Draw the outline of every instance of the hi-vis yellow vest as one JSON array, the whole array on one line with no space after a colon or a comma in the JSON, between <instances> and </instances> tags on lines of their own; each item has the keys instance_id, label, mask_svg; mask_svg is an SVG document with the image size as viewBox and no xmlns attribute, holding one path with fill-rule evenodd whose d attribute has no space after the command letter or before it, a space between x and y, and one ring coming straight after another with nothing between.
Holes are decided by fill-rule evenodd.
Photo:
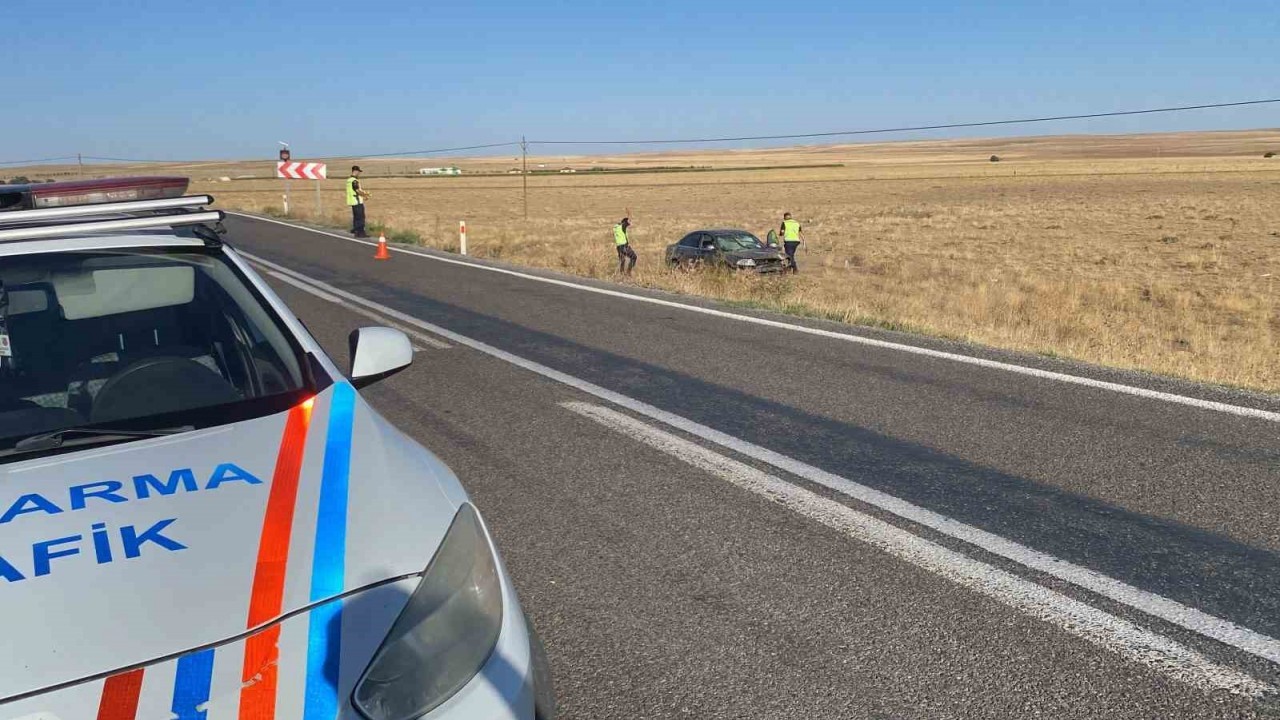
<instances>
[{"instance_id":1,"label":"hi-vis yellow vest","mask_svg":"<svg viewBox=\"0 0 1280 720\"><path fill-rule=\"evenodd\" d=\"M800 240L800 231L801 225L797 220L790 219L783 221L784 236L783 239L787 242L795 242Z\"/></svg>"},{"instance_id":2,"label":"hi-vis yellow vest","mask_svg":"<svg viewBox=\"0 0 1280 720\"><path fill-rule=\"evenodd\" d=\"M347 178L346 183L346 203L350 206L361 204L361 200L357 194L354 186L357 180L358 179L353 176Z\"/></svg>"},{"instance_id":3,"label":"hi-vis yellow vest","mask_svg":"<svg viewBox=\"0 0 1280 720\"><path fill-rule=\"evenodd\" d=\"M615 244L618 246L626 245L628 241L626 233L621 224L616 224L613 229L614 234Z\"/></svg>"}]
</instances>

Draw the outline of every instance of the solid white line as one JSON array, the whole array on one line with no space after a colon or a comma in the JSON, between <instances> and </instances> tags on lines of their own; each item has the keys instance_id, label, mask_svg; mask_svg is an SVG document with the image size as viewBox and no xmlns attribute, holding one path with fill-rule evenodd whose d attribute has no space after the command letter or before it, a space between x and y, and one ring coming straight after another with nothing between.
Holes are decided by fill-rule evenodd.
<instances>
[{"instance_id":1,"label":"solid white line","mask_svg":"<svg viewBox=\"0 0 1280 720\"><path fill-rule=\"evenodd\" d=\"M405 248L391 247L395 252L466 267L633 301L669 307L721 318L934 358L957 362L1049 380L1109 391L1235 415L1280 423L1280 412L1276 412L1207 400L1002 362L804 326L607 289L449 258ZM247 218L281 225L371 246L377 243L277 220L239 213L229 213Z\"/></svg>"},{"instance_id":2,"label":"solid white line","mask_svg":"<svg viewBox=\"0 0 1280 720\"><path fill-rule=\"evenodd\" d=\"M362 308L348 303L332 295L318 291L311 287L282 273L268 270L267 274L296 288L312 294L321 299L343 307L350 311L401 331L436 349L451 349L450 345L419 331L393 323L378 315ZM423 348L415 348L415 351L421 351Z\"/></svg>"},{"instance_id":3,"label":"solid white line","mask_svg":"<svg viewBox=\"0 0 1280 720\"><path fill-rule=\"evenodd\" d=\"M912 534L893 525L822 496L608 408L584 402L564 402L559 405L665 453L859 541L865 542L913 565L940 576L1146 666L1206 690L1223 690L1252 697L1274 694L1277 689L1246 674L1220 664L1179 643L1062 594Z\"/></svg>"},{"instance_id":4,"label":"solid white line","mask_svg":"<svg viewBox=\"0 0 1280 720\"><path fill-rule=\"evenodd\" d=\"M400 312L289 269L240 251L241 255L330 293L522 368L782 470L1024 566L1071 583L1102 596L1280 665L1280 641L1271 637L1026 546L853 481L581 379Z\"/></svg>"}]
</instances>

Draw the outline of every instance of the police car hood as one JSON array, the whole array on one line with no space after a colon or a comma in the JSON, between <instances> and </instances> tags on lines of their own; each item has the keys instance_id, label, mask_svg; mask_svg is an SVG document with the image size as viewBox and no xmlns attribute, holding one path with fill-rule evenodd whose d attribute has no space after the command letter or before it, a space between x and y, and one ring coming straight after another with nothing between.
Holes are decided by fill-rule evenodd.
<instances>
[{"instance_id":1,"label":"police car hood","mask_svg":"<svg viewBox=\"0 0 1280 720\"><path fill-rule=\"evenodd\" d=\"M0 603L8 651L0 655L0 703L47 689L87 687L130 668L170 660L194 649L241 643L278 625L283 618L321 607L324 600L423 572L465 496L446 467L375 414L345 382L286 412L230 425L0 466ZM307 640L286 635L270 648ZM96 707L74 716L93 717ZM386 608L392 619L400 607Z\"/></svg>"}]
</instances>

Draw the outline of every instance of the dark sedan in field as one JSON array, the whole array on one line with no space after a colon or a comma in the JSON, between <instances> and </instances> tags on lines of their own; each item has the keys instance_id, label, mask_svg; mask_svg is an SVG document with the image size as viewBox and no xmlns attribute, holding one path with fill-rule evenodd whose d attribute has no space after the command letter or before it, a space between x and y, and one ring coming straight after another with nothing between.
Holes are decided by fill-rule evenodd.
<instances>
[{"instance_id":1,"label":"dark sedan in field","mask_svg":"<svg viewBox=\"0 0 1280 720\"><path fill-rule=\"evenodd\" d=\"M678 242L669 246L666 251L666 259L669 265L683 269L692 269L704 266L709 266L764 273L777 272L788 269L786 257L778 248L768 246L750 232L732 229L710 229L691 232Z\"/></svg>"}]
</instances>

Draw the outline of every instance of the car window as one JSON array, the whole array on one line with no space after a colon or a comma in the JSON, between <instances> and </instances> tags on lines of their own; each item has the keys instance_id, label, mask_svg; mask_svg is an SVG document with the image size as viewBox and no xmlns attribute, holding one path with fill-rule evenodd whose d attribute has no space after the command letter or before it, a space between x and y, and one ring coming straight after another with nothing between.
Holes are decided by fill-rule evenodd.
<instances>
[{"instance_id":1,"label":"car window","mask_svg":"<svg viewBox=\"0 0 1280 720\"><path fill-rule=\"evenodd\" d=\"M71 427L160 418L171 424L177 413L183 424L210 425L210 409L258 403L303 392L308 384L305 358L278 318L217 248L179 252L138 250L88 253L55 253L6 257L0 268L0 449L24 436Z\"/></svg>"},{"instance_id":2,"label":"car window","mask_svg":"<svg viewBox=\"0 0 1280 720\"><path fill-rule=\"evenodd\" d=\"M732 234L726 233L717 235L716 239L717 245L721 250L728 251L751 250L760 249L765 246L757 237L749 233L744 232Z\"/></svg>"},{"instance_id":3,"label":"car window","mask_svg":"<svg viewBox=\"0 0 1280 720\"><path fill-rule=\"evenodd\" d=\"M679 243L680 246L694 248L698 247L698 239L699 235L696 233L692 233L685 236Z\"/></svg>"}]
</instances>

